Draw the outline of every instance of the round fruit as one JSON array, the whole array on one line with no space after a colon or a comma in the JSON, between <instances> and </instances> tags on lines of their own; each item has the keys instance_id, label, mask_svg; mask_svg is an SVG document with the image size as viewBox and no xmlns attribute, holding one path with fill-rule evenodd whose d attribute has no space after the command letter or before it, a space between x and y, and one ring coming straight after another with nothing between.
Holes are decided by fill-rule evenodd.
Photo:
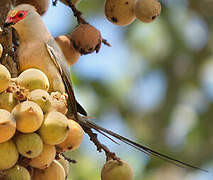
<instances>
[{"instance_id":1,"label":"round fruit","mask_svg":"<svg viewBox=\"0 0 213 180\"><path fill-rule=\"evenodd\" d=\"M0 65L0 93L4 91L8 88L10 80L11 80L11 76L10 73L6 67L1 64Z\"/></svg>"},{"instance_id":2,"label":"round fruit","mask_svg":"<svg viewBox=\"0 0 213 180\"><path fill-rule=\"evenodd\" d=\"M70 39L72 43L74 48L79 52L82 54L89 54L95 51L98 52L101 46L102 38L99 30L98 30L94 27L88 24L80 24L74 29L70 36Z\"/></svg>"},{"instance_id":3,"label":"round fruit","mask_svg":"<svg viewBox=\"0 0 213 180\"><path fill-rule=\"evenodd\" d=\"M13 93L11 93L5 92L7 93L1 93L0 96L0 108L3 109L7 110L7 111L11 112L14 107L18 104L18 100L14 97Z\"/></svg>"},{"instance_id":4,"label":"round fruit","mask_svg":"<svg viewBox=\"0 0 213 180\"><path fill-rule=\"evenodd\" d=\"M105 14L108 20L113 23L117 25L123 26L131 24L135 19L134 7L136 2L136 0L106 0L105 7Z\"/></svg>"},{"instance_id":5,"label":"round fruit","mask_svg":"<svg viewBox=\"0 0 213 180\"><path fill-rule=\"evenodd\" d=\"M34 174L32 180L65 180L65 173L64 169L60 163L58 161L54 160L49 167L43 170L35 169Z\"/></svg>"},{"instance_id":6,"label":"round fruit","mask_svg":"<svg viewBox=\"0 0 213 180\"><path fill-rule=\"evenodd\" d=\"M59 154L59 159L56 160L61 164L64 169L66 177L69 175L69 163L63 156Z\"/></svg>"},{"instance_id":7,"label":"round fruit","mask_svg":"<svg viewBox=\"0 0 213 180\"><path fill-rule=\"evenodd\" d=\"M36 8L37 12L41 15L43 15L48 9L49 4L49 0L16 0L16 5L23 4L30 4Z\"/></svg>"},{"instance_id":8,"label":"round fruit","mask_svg":"<svg viewBox=\"0 0 213 180\"><path fill-rule=\"evenodd\" d=\"M68 136L69 130L68 120L66 116L61 113L54 111L52 111L46 115L45 119L40 129L39 128L39 133L41 136L44 142L45 143L51 145L55 145L59 144L64 141L67 136Z\"/></svg>"},{"instance_id":9,"label":"round fruit","mask_svg":"<svg viewBox=\"0 0 213 180\"><path fill-rule=\"evenodd\" d=\"M39 129L43 121L43 114L42 110L36 103L29 101L24 101L16 106L12 111L13 118L16 120L16 126L18 130L24 133L30 133L35 131Z\"/></svg>"},{"instance_id":10,"label":"round fruit","mask_svg":"<svg viewBox=\"0 0 213 180\"><path fill-rule=\"evenodd\" d=\"M12 138L15 133L16 129L16 124L14 120L12 118L11 113L3 109L0 109L0 143L5 142Z\"/></svg>"},{"instance_id":11,"label":"round fruit","mask_svg":"<svg viewBox=\"0 0 213 180\"><path fill-rule=\"evenodd\" d=\"M133 180L133 174L132 169L127 162L123 161L124 160L120 161L114 160L110 160L106 162L102 170L101 175L101 180Z\"/></svg>"},{"instance_id":12,"label":"round fruit","mask_svg":"<svg viewBox=\"0 0 213 180\"><path fill-rule=\"evenodd\" d=\"M12 141L13 140L9 140L9 141L2 143L0 143L0 170L3 170L8 169L12 167L16 164L19 155L15 145Z\"/></svg>"},{"instance_id":13,"label":"round fruit","mask_svg":"<svg viewBox=\"0 0 213 180\"><path fill-rule=\"evenodd\" d=\"M5 172L6 176L6 180L31 180L31 179L30 175L28 171L25 167L18 165L15 166Z\"/></svg>"},{"instance_id":14,"label":"round fruit","mask_svg":"<svg viewBox=\"0 0 213 180\"><path fill-rule=\"evenodd\" d=\"M58 145L63 151L73 150L77 149L80 145L82 141L84 136L84 132L82 128L78 123L73 120L70 119L69 122L69 129L70 127L69 133L67 137L62 143Z\"/></svg>"},{"instance_id":15,"label":"round fruit","mask_svg":"<svg viewBox=\"0 0 213 180\"><path fill-rule=\"evenodd\" d=\"M157 18L160 14L161 10L161 6L160 2L157 1L159 0L138 0L135 5L135 14L137 18L138 19L142 21L143 22L147 22L145 23L151 22Z\"/></svg>"},{"instance_id":16,"label":"round fruit","mask_svg":"<svg viewBox=\"0 0 213 180\"><path fill-rule=\"evenodd\" d=\"M40 155L34 158L32 158L29 164L31 164L29 165L35 168L42 169L48 168L51 163L52 163L55 158L56 154L56 150L55 146L51 145L43 144L43 150Z\"/></svg>"},{"instance_id":17,"label":"round fruit","mask_svg":"<svg viewBox=\"0 0 213 180\"><path fill-rule=\"evenodd\" d=\"M3 49L3 47L1 43L0 44L0 59L2 57Z\"/></svg>"},{"instance_id":18,"label":"round fruit","mask_svg":"<svg viewBox=\"0 0 213 180\"><path fill-rule=\"evenodd\" d=\"M58 44L60 47L67 61L67 62L70 66L76 63L79 58L80 58L81 54L77 51L74 48L71 42L70 41L69 37L65 35L62 35L55 38L55 39Z\"/></svg>"},{"instance_id":19,"label":"round fruit","mask_svg":"<svg viewBox=\"0 0 213 180\"><path fill-rule=\"evenodd\" d=\"M16 140L15 138L17 148L19 153L25 157L30 158L34 158L40 155L43 149L43 143L41 138L38 134L34 133L31 133L27 134L21 134L17 135Z\"/></svg>"},{"instance_id":20,"label":"round fruit","mask_svg":"<svg viewBox=\"0 0 213 180\"><path fill-rule=\"evenodd\" d=\"M28 98L28 100L32 101L39 105L43 111L44 113L48 112L51 107L51 98L49 94L47 94L49 93L45 91L40 89L35 89L37 90L34 90L29 94L27 98Z\"/></svg>"},{"instance_id":21,"label":"round fruit","mask_svg":"<svg viewBox=\"0 0 213 180\"><path fill-rule=\"evenodd\" d=\"M68 109L67 108L67 100L66 95L62 94L58 92L52 92L51 95L51 106L50 111L57 111L63 114L66 114Z\"/></svg>"},{"instance_id":22,"label":"round fruit","mask_svg":"<svg viewBox=\"0 0 213 180\"><path fill-rule=\"evenodd\" d=\"M24 71L18 76L17 80L17 84L29 90L30 91L32 91L36 89L41 89L47 91L48 91L49 87L49 82L47 76L41 71L37 69L31 68Z\"/></svg>"}]
</instances>

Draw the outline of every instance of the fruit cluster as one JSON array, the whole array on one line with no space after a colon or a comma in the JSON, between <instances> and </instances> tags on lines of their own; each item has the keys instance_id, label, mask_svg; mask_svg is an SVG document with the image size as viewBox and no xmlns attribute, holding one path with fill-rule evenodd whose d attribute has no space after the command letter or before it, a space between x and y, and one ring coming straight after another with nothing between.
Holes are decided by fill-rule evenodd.
<instances>
[{"instance_id":1,"label":"fruit cluster","mask_svg":"<svg viewBox=\"0 0 213 180\"><path fill-rule=\"evenodd\" d=\"M113 23L120 26L125 26L131 24L135 19L136 18L141 21L146 23L151 22L157 18L160 14L161 10L161 5L158 1L158 0L112 0L106 0L105 7L105 14L108 20Z\"/></svg>"},{"instance_id":2,"label":"fruit cluster","mask_svg":"<svg viewBox=\"0 0 213 180\"><path fill-rule=\"evenodd\" d=\"M22 180L38 180L46 180L50 179L59 180L64 180L68 174L69 170L69 164L62 154L62 152L73 150L78 148L80 145L84 135L83 130L77 122L66 117L67 107L66 108L67 95L55 92L48 93L49 83L47 76L41 71L37 69L28 69L20 74L17 78L13 79L5 66L0 65L0 149L0 179L11 180L19 179Z\"/></svg>"}]
</instances>

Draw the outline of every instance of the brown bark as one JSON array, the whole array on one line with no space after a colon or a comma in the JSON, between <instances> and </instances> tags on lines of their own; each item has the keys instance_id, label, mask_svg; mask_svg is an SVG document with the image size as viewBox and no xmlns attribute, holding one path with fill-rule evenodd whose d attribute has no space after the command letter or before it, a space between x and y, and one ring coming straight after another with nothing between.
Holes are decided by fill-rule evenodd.
<instances>
[{"instance_id":1,"label":"brown bark","mask_svg":"<svg viewBox=\"0 0 213 180\"><path fill-rule=\"evenodd\" d=\"M13 50L12 37L12 30L13 29L9 28L4 29L3 27L7 14L10 9L12 1L10 0L0 0L0 28L1 26L0 33L0 42L2 45L4 50L3 51L2 57L0 59L0 63L6 66L10 72L12 76L13 77L17 77L18 73L17 64L16 66L15 59L15 54Z\"/></svg>"}]
</instances>

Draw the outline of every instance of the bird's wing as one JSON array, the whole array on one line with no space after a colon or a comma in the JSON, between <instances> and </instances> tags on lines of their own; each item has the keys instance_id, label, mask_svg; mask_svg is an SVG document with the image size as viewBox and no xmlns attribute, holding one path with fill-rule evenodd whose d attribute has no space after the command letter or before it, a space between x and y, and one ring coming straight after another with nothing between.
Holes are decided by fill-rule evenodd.
<instances>
[{"instance_id":1,"label":"bird's wing","mask_svg":"<svg viewBox=\"0 0 213 180\"><path fill-rule=\"evenodd\" d=\"M77 118L77 112L78 112L83 115L87 116L87 114L83 107L76 101L74 94L70 77L70 72L68 67L70 67L66 64L66 60L60 48L54 39L49 39L46 43L47 50L49 53L54 63L58 69L62 77L65 87L66 90L68 94L68 113L76 118Z\"/></svg>"}]
</instances>

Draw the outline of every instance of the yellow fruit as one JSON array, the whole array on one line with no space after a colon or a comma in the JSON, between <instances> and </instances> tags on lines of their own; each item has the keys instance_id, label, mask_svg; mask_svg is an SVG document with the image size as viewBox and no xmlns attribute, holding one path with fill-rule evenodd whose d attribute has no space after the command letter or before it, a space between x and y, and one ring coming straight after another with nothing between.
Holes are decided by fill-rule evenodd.
<instances>
[{"instance_id":1,"label":"yellow fruit","mask_svg":"<svg viewBox=\"0 0 213 180\"><path fill-rule=\"evenodd\" d=\"M64 169L66 177L68 177L69 173L69 163L63 156L59 154L59 159L56 160L61 164Z\"/></svg>"},{"instance_id":2,"label":"yellow fruit","mask_svg":"<svg viewBox=\"0 0 213 180\"><path fill-rule=\"evenodd\" d=\"M105 7L105 14L108 20L113 23L117 25L123 26L131 24L135 19L134 7L136 2L136 0L106 0Z\"/></svg>"},{"instance_id":3,"label":"yellow fruit","mask_svg":"<svg viewBox=\"0 0 213 180\"><path fill-rule=\"evenodd\" d=\"M15 3L16 1L16 5L23 4L30 4L36 8L37 12L41 15L43 15L48 9L49 4L49 0L16 0Z\"/></svg>"},{"instance_id":4,"label":"yellow fruit","mask_svg":"<svg viewBox=\"0 0 213 180\"><path fill-rule=\"evenodd\" d=\"M142 21L143 22L147 22L145 23L151 22L157 18L160 14L161 10L161 6L160 2L157 1L159 0L138 0L136 4L135 5L135 14L137 18L138 19Z\"/></svg>"},{"instance_id":5,"label":"yellow fruit","mask_svg":"<svg viewBox=\"0 0 213 180\"><path fill-rule=\"evenodd\" d=\"M41 138L38 134L34 133L30 133L26 134L21 134L17 135L15 141L16 141L16 145L19 153L25 157L30 158L34 158L40 155L43 149L43 143Z\"/></svg>"},{"instance_id":6,"label":"yellow fruit","mask_svg":"<svg viewBox=\"0 0 213 180\"><path fill-rule=\"evenodd\" d=\"M2 57L3 51L3 47L1 43L0 44L0 59Z\"/></svg>"},{"instance_id":7,"label":"yellow fruit","mask_svg":"<svg viewBox=\"0 0 213 180\"><path fill-rule=\"evenodd\" d=\"M15 166L5 172L6 176L6 180L31 180L31 179L30 175L28 171L25 167L18 165Z\"/></svg>"},{"instance_id":8,"label":"yellow fruit","mask_svg":"<svg viewBox=\"0 0 213 180\"><path fill-rule=\"evenodd\" d=\"M12 118L11 113L3 109L0 109L0 143L5 142L12 138L15 133L16 129L16 123Z\"/></svg>"},{"instance_id":9,"label":"yellow fruit","mask_svg":"<svg viewBox=\"0 0 213 180\"><path fill-rule=\"evenodd\" d=\"M84 136L84 132L82 128L78 123L73 120L70 119L69 122L69 129L70 127L69 133L67 137L62 143L58 145L63 151L73 150L77 149L80 145L82 141Z\"/></svg>"},{"instance_id":10,"label":"yellow fruit","mask_svg":"<svg viewBox=\"0 0 213 180\"><path fill-rule=\"evenodd\" d=\"M6 67L1 64L0 65L0 93L4 91L8 88L10 80L11 80L11 76L9 71L8 71Z\"/></svg>"},{"instance_id":11,"label":"yellow fruit","mask_svg":"<svg viewBox=\"0 0 213 180\"><path fill-rule=\"evenodd\" d=\"M81 55L78 51L77 52L70 41L69 37L65 35L62 35L55 38L55 39L58 44L63 52L64 55L67 61L67 62L70 66L76 63L80 57Z\"/></svg>"},{"instance_id":12,"label":"yellow fruit","mask_svg":"<svg viewBox=\"0 0 213 180\"><path fill-rule=\"evenodd\" d=\"M72 43L74 48L81 54L89 54L95 51L98 52L101 46L102 39L100 31L94 27L88 24L79 24L73 31L70 36L70 39Z\"/></svg>"},{"instance_id":13,"label":"yellow fruit","mask_svg":"<svg viewBox=\"0 0 213 180\"><path fill-rule=\"evenodd\" d=\"M51 112L47 114L41 127L39 130L39 134L40 134L44 142L45 143L51 145L55 145L59 144L64 141L67 136L68 136L69 130L68 120L66 116L61 113L54 111Z\"/></svg>"},{"instance_id":14,"label":"yellow fruit","mask_svg":"<svg viewBox=\"0 0 213 180\"><path fill-rule=\"evenodd\" d=\"M0 96L0 108L3 109L7 110L7 111L11 112L14 107L18 104L18 100L14 97L13 93L9 93L5 92L7 93L1 93Z\"/></svg>"},{"instance_id":15,"label":"yellow fruit","mask_svg":"<svg viewBox=\"0 0 213 180\"><path fill-rule=\"evenodd\" d=\"M13 140L9 140L9 141L2 143L0 143L0 170L4 170L8 169L12 167L16 164L19 155L15 145L12 141Z\"/></svg>"},{"instance_id":16,"label":"yellow fruit","mask_svg":"<svg viewBox=\"0 0 213 180\"><path fill-rule=\"evenodd\" d=\"M49 167L43 170L35 169L34 174L32 180L65 180L65 173L64 169L60 163L58 161L54 160Z\"/></svg>"},{"instance_id":17,"label":"yellow fruit","mask_svg":"<svg viewBox=\"0 0 213 180\"><path fill-rule=\"evenodd\" d=\"M56 150L55 146L51 145L43 144L43 149L40 155L36 157L31 159L29 164L31 164L29 165L35 168L42 169L48 168L51 163L52 163L55 158L56 154Z\"/></svg>"},{"instance_id":18,"label":"yellow fruit","mask_svg":"<svg viewBox=\"0 0 213 180\"><path fill-rule=\"evenodd\" d=\"M27 96L28 100L32 101L39 105L43 111L45 113L49 111L51 107L51 98L49 94L47 94L49 93L45 91L40 89L35 89L37 90L34 90Z\"/></svg>"},{"instance_id":19,"label":"yellow fruit","mask_svg":"<svg viewBox=\"0 0 213 180\"><path fill-rule=\"evenodd\" d=\"M123 160L120 162L116 160L110 160L106 162L102 170L101 175L101 180L133 180L133 174L132 169L127 162L123 161Z\"/></svg>"},{"instance_id":20,"label":"yellow fruit","mask_svg":"<svg viewBox=\"0 0 213 180\"><path fill-rule=\"evenodd\" d=\"M30 133L35 131L39 129L43 121L43 114L42 110L36 103L29 101L24 101L16 106L12 111L12 114L14 118L16 121L16 126L19 131L25 133Z\"/></svg>"},{"instance_id":21,"label":"yellow fruit","mask_svg":"<svg viewBox=\"0 0 213 180\"><path fill-rule=\"evenodd\" d=\"M41 89L47 91L48 91L49 87L49 82L47 76L41 71L37 69L31 68L24 71L18 76L17 80L17 84L29 90L30 91L32 91L36 89Z\"/></svg>"},{"instance_id":22,"label":"yellow fruit","mask_svg":"<svg viewBox=\"0 0 213 180\"><path fill-rule=\"evenodd\" d=\"M63 114L66 114L68 109L67 108L67 100L66 96L58 92L52 92L51 95L51 106L50 111L57 111Z\"/></svg>"}]
</instances>

